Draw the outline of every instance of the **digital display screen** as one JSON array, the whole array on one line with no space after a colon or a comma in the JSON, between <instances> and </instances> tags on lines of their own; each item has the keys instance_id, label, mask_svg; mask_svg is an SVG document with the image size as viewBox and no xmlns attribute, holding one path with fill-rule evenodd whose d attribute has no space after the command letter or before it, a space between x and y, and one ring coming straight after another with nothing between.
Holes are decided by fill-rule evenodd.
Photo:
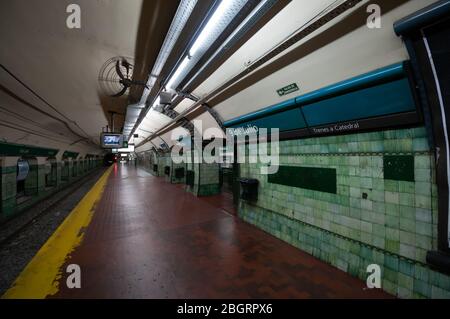
<instances>
[{"instance_id":1,"label":"digital display screen","mask_svg":"<svg viewBox=\"0 0 450 319\"><path fill-rule=\"evenodd\" d=\"M104 135L103 139L104 145L116 146L119 145L120 141L120 136L110 135Z\"/></svg>"},{"instance_id":2,"label":"digital display screen","mask_svg":"<svg viewBox=\"0 0 450 319\"><path fill-rule=\"evenodd\" d=\"M101 138L101 143L103 148L121 148L123 143L123 136L120 134L106 133L102 133Z\"/></svg>"}]
</instances>

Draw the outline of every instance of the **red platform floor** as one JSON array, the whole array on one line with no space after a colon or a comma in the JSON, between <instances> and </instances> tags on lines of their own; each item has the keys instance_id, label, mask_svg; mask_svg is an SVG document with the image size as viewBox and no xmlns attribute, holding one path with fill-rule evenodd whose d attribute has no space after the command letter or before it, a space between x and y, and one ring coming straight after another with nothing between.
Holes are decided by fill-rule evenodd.
<instances>
[{"instance_id":1,"label":"red platform floor","mask_svg":"<svg viewBox=\"0 0 450 319\"><path fill-rule=\"evenodd\" d=\"M94 217L86 230L83 242L72 254L67 264L77 263L82 269L82 289L65 289L65 275L60 280L60 291L53 297L84 298L391 298L382 291L365 289L365 283L242 221L228 212L231 206L231 196L204 198L198 198L184 191L182 187L168 183L162 178L154 177L144 171L133 166L119 165L110 175L102 197L96 206Z\"/></svg>"}]
</instances>

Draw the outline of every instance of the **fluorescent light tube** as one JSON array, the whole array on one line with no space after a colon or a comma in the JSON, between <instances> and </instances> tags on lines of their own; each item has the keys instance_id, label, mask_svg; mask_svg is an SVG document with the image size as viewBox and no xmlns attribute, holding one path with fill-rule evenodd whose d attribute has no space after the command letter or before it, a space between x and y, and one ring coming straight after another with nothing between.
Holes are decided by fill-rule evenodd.
<instances>
[{"instance_id":1,"label":"fluorescent light tube","mask_svg":"<svg viewBox=\"0 0 450 319\"><path fill-rule=\"evenodd\" d=\"M179 79L178 78L180 75L185 69L189 63L189 58L190 57L186 56L181 63L175 72L170 79L166 86L167 89L170 89L175 90L176 87L173 87L175 82Z\"/></svg>"},{"instance_id":2,"label":"fluorescent light tube","mask_svg":"<svg viewBox=\"0 0 450 319\"><path fill-rule=\"evenodd\" d=\"M222 0L220 4L215 11L199 35L189 51L190 56L194 56L199 49L204 45L208 38L214 30L214 29L221 20L233 3L233 0Z\"/></svg>"}]
</instances>

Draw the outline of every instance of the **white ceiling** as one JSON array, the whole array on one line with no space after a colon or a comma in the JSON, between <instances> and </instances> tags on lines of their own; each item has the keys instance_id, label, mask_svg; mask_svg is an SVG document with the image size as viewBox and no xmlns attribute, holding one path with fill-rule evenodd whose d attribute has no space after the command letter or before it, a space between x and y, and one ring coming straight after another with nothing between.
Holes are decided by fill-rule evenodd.
<instances>
[{"instance_id":1,"label":"white ceiling","mask_svg":"<svg viewBox=\"0 0 450 319\"><path fill-rule=\"evenodd\" d=\"M67 5L75 2L71 0L43 0L37 1L16 0L0 2L0 61L17 76L72 121L76 122L82 129L71 126L81 134L85 133L97 143L102 128L108 124L99 99L97 77L102 64L112 57L121 55L134 57L142 0L113 1L109 0L76 0L81 8L81 29L69 29L66 25L67 14L66 9ZM78 139L61 124L47 116L32 111L21 103L14 101L0 90L0 107L9 108L34 119L42 124L41 131L54 136L54 129L62 132L60 139L72 141ZM32 96L12 78L0 69L0 84L6 87L22 98L47 111L61 117L40 101ZM53 142L0 126L0 135L10 142L20 141L25 144L33 142L48 144Z\"/></svg>"},{"instance_id":2,"label":"white ceiling","mask_svg":"<svg viewBox=\"0 0 450 319\"><path fill-rule=\"evenodd\" d=\"M105 61L114 56L134 56L142 8L143 0L76 0L81 8L81 29L67 29L66 24L66 6L74 1L70 0L0 1L0 62L57 108L63 115L59 114L34 97L8 75L0 69L0 84L20 97L58 118L71 122L70 127L81 135L86 134L97 143L101 129L108 124L99 96L97 79L99 70ZM364 27L281 69L218 104L215 109L223 119L227 120L280 102L293 96L279 97L276 93L276 89L296 81L301 89L292 96L302 94L384 65L407 59L406 51L401 40L393 33L392 22L424 6L434 0L413 0L384 16L384 23L389 26L369 33ZM280 42L289 36L335 0L293 0L192 92L201 97L209 94L230 78L244 70L246 63L255 61ZM60 122L33 110L0 91L0 136L8 141L49 146L67 145L79 138L72 133ZM167 116L151 110L142 123L138 138L133 141L139 143L171 121ZM215 121L208 113L198 117L204 121L203 128L218 126ZM6 126L4 121L25 126L36 134L27 133ZM185 98L175 109L178 113L187 110L194 103ZM334 21L317 32L325 32L333 25ZM349 57L336 64L335 54L341 57Z\"/></svg>"},{"instance_id":3,"label":"white ceiling","mask_svg":"<svg viewBox=\"0 0 450 319\"><path fill-rule=\"evenodd\" d=\"M292 63L274 72L258 82L230 97L214 107L224 120L229 120L261 109L322 88L339 82L383 67L409 59L405 45L400 37L395 34L393 26L396 21L436 1L434 0L412 0L395 9L382 15L382 28L372 30L363 25L357 29ZM292 83L297 83L300 90L285 96L279 96L276 90ZM332 21L321 29L321 33L331 31L336 21ZM285 14L289 13L294 16L296 11L291 7L287 6L280 14ZM222 67L228 66L230 60L238 58L241 53L237 52L235 57L231 57ZM269 36L268 30L261 29L265 34ZM284 19L289 20L287 15Z\"/></svg>"},{"instance_id":4,"label":"white ceiling","mask_svg":"<svg viewBox=\"0 0 450 319\"><path fill-rule=\"evenodd\" d=\"M220 85L246 69L246 64L254 62L296 31L301 26L335 1L335 0L295 0L290 3L241 47L224 63L204 82L193 91L196 96L203 97Z\"/></svg>"}]
</instances>

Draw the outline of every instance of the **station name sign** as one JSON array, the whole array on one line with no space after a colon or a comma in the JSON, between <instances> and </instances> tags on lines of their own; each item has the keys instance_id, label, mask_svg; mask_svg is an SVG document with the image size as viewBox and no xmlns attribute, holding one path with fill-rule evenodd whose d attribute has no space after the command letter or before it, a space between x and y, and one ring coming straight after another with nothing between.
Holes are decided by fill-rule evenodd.
<instances>
[{"instance_id":1,"label":"station name sign","mask_svg":"<svg viewBox=\"0 0 450 319\"><path fill-rule=\"evenodd\" d=\"M344 132L357 131L361 129L361 125L359 121L353 121L355 122L339 123L329 124L329 125L318 127L304 128L308 133L306 135L329 135L340 134ZM228 128L227 132L233 136L242 136L258 134L261 128L255 125L248 125L243 127L233 128ZM305 131L303 131L300 137L305 137ZM269 128L266 133L270 135L271 131Z\"/></svg>"},{"instance_id":2,"label":"station name sign","mask_svg":"<svg viewBox=\"0 0 450 319\"><path fill-rule=\"evenodd\" d=\"M358 121L354 122L341 124L334 124L326 126L314 128L310 128L311 133L316 134L332 134L337 133L337 134L342 132L349 131L359 130L360 128L360 123Z\"/></svg>"},{"instance_id":3,"label":"station name sign","mask_svg":"<svg viewBox=\"0 0 450 319\"><path fill-rule=\"evenodd\" d=\"M259 130L258 126L254 125L248 125L244 127L233 128L229 128L227 129L227 133L229 133L233 136L239 136L248 135L257 134Z\"/></svg>"}]
</instances>

